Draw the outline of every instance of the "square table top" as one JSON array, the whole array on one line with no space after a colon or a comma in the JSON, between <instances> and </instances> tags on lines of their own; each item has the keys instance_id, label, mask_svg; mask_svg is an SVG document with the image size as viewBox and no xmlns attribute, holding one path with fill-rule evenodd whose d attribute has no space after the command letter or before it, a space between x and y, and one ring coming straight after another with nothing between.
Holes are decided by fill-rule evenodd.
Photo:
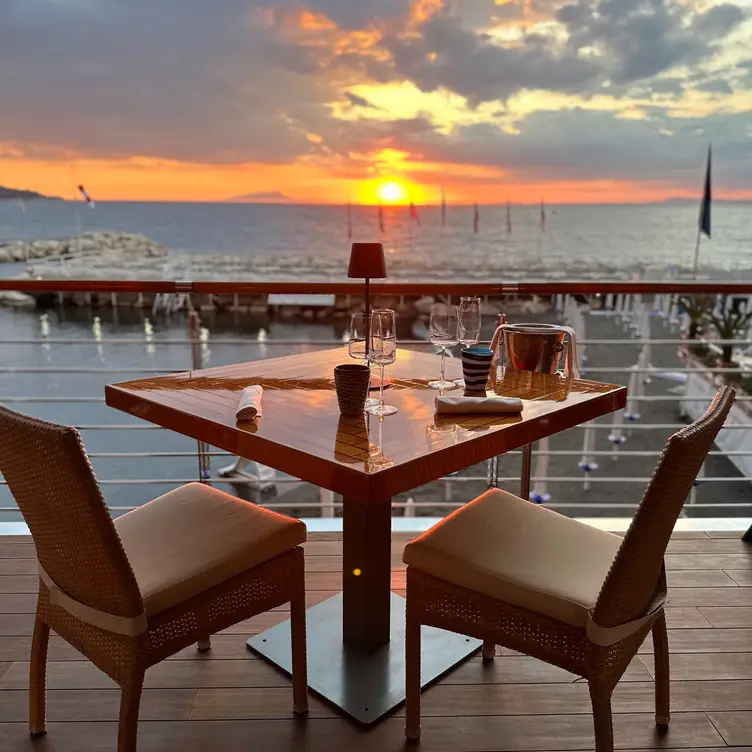
<instances>
[{"instance_id":1,"label":"square table top","mask_svg":"<svg viewBox=\"0 0 752 752\"><path fill-rule=\"evenodd\" d=\"M362 502L387 500L392 496L624 407L627 393L626 387L586 380L508 369L490 382L488 393L522 398L523 413L511 415L434 416L434 401L438 393L426 384L439 375L439 359L435 355L411 349L398 349L396 363L386 369L391 384L385 391L385 401L396 406L400 412L381 419L371 415L344 417L339 412L333 378L334 365L352 362L345 347L107 385L106 404L133 415ZM253 421L238 422L235 415L241 390L250 385L263 386L262 416ZM461 360L446 358L446 377L453 380L462 376ZM447 393L460 396L461 389Z\"/></svg>"}]
</instances>

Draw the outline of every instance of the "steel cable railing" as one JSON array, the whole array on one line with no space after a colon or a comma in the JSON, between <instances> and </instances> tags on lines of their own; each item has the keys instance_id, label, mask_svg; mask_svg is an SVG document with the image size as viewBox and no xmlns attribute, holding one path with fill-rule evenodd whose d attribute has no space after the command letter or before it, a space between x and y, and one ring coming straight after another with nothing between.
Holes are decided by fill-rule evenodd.
<instances>
[{"instance_id":1,"label":"steel cable railing","mask_svg":"<svg viewBox=\"0 0 752 752\"><path fill-rule=\"evenodd\" d=\"M0 339L0 347L44 347L48 354L64 346L98 347L101 352L110 347L151 348L151 358L159 348L185 347L193 355L190 364L170 366L63 366L28 364L0 365L0 378L17 376L62 377L167 374L201 366L200 347L195 335L191 337L102 336L95 338L45 336ZM468 293L487 295L570 294L600 291L622 294L626 291L644 295L704 291L710 287L716 292L752 295L752 285L703 283L515 283L508 285L402 283L395 285L374 285L374 293L407 295L431 291L447 296ZM361 286L350 283L259 283L136 283L67 281L61 289L90 292L149 291L162 294L266 294L270 292L331 292L356 296ZM581 368L582 375L646 376L658 379L664 374L686 378L692 375L717 374L720 369L711 367L663 366L599 366L588 361ZM98 451L95 440L90 456L94 461L191 460L200 455L204 463L220 458L233 459L229 453L217 450L136 452ZM651 337L643 328L631 326L633 337L610 339L584 336L579 342L586 350L606 346L610 348L676 347L687 346L687 339L676 337ZM236 337L218 336L208 341L212 348L254 345L263 348L301 347L314 348L342 345L342 339L266 339L262 341ZM616 417L576 427L601 432L670 432L686 424L679 421L632 422ZM7 404L51 406L65 404L104 405L104 398L92 395L9 395L0 397ZM709 395L665 394L639 394L630 395L631 404L676 406L707 403ZM103 486L135 487L177 485L196 479L189 477L104 478L100 481ZM658 458L660 449L633 450L614 448L588 451L593 458L613 458L619 461L642 458ZM84 432L165 431L160 426L83 422L77 427ZM586 503L554 500L547 505L559 509L634 509L637 503L604 502L588 499ZM650 478L626 474L606 476L588 473L588 482L606 487L621 484L645 484ZM711 503L693 502L693 510L722 510L750 513L752 502L719 499ZM394 508L409 510L442 508L447 511L461 505L451 500L395 502ZM715 474L701 479L702 484L730 483L736 486L752 482L752 476L744 474L728 476ZM561 484L566 487L583 483L583 475L533 475L533 480ZM323 502L269 500L262 502L272 508L320 509ZM445 485L487 482L488 478L471 472L441 479ZM550 449L533 452L533 457L574 458L583 455L581 450ZM752 457L752 450L735 449L727 451L713 450L708 457L715 459ZM259 485L258 479L239 477L213 478L213 482L228 483L238 487ZM752 339L713 340L713 346L750 347ZM407 347L431 347L424 339L402 339L399 345ZM732 424L723 428L725 432L749 431L752 425ZM57 281L48 281L43 285L33 284L22 289L40 290L58 286ZM300 482L295 478L275 477L272 483L287 486ZM624 312L610 311L601 314L621 323ZM748 373L747 368L722 368L727 375ZM520 482L515 474L500 479L504 484ZM752 401L752 396L738 395L739 407ZM326 505L337 510L342 505L330 500ZM112 511L124 511L133 507L116 505ZM0 289L9 289L7 281L0 280ZM12 511L13 507L0 507L0 512ZM503 456L518 457L520 450Z\"/></svg>"}]
</instances>

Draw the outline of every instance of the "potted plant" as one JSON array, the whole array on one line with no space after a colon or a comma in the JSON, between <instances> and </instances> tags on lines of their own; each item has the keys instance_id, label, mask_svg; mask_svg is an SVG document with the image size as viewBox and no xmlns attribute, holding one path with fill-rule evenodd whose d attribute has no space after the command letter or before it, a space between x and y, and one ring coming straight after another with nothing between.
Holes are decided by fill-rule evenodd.
<instances>
[{"instance_id":1,"label":"potted plant","mask_svg":"<svg viewBox=\"0 0 752 752\"><path fill-rule=\"evenodd\" d=\"M680 295L677 301L681 311L689 317L690 324L685 336L689 339L696 339L708 314L712 309L714 302L714 296L708 295L698 295L694 296Z\"/></svg>"},{"instance_id":2,"label":"potted plant","mask_svg":"<svg viewBox=\"0 0 752 752\"><path fill-rule=\"evenodd\" d=\"M752 311L747 312L745 306L730 306L727 310L720 308L715 311L709 310L706 314L707 321L711 324L720 340L732 340L746 333L752 321ZM721 357L718 366L728 368L733 366L733 344L720 344L721 352Z\"/></svg>"}]
</instances>

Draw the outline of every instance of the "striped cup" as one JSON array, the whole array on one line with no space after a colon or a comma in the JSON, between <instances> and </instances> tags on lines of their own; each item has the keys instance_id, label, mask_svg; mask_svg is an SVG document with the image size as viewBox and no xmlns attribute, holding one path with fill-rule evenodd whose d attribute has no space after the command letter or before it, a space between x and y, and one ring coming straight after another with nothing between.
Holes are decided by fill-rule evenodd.
<instances>
[{"instance_id":1,"label":"striped cup","mask_svg":"<svg viewBox=\"0 0 752 752\"><path fill-rule=\"evenodd\" d=\"M480 392L485 393L490 371L493 355L493 351L489 348L475 345L461 349L461 354L463 369L463 374L465 385L465 390L469 392Z\"/></svg>"}]
</instances>

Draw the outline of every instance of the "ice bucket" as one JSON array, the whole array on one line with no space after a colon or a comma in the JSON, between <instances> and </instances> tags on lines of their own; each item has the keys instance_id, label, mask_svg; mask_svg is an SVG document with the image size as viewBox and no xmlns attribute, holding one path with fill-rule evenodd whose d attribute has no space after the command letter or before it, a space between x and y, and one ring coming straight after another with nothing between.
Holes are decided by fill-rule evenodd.
<instances>
[{"instance_id":1,"label":"ice bucket","mask_svg":"<svg viewBox=\"0 0 752 752\"><path fill-rule=\"evenodd\" d=\"M571 328L557 325L530 323L522 324L503 324L498 327L492 340L491 349L500 357L500 346L503 345L507 360L507 366L513 369L554 374L559 370L560 364L566 353L565 366L565 374L578 377L575 333ZM567 336L569 337L568 347L564 344Z\"/></svg>"}]
</instances>

